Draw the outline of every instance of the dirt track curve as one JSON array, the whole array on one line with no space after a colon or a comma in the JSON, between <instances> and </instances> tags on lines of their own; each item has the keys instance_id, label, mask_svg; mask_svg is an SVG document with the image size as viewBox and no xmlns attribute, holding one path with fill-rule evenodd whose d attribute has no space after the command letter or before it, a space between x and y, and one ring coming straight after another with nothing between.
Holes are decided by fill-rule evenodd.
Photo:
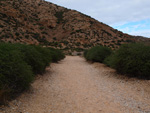
<instances>
[{"instance_id":1,"label":"dirt track curve","mask_svg":"<svg viewBox=\"0 0 150 113\"><path fill-rule=\"evenodd\" d=\"M48 68L46 73L44 76L37 78L33 84L31 90L23 94L18 98L10 103L8 107L1 108L0 113L150 113L150 81L146 80L129 79L116 74L114 70L109 68L102 64L97 63L91 64L87 63L83 58L76 56L67 56L65 59L57 64L53 64Z\"/></svg>"}]
</instances>

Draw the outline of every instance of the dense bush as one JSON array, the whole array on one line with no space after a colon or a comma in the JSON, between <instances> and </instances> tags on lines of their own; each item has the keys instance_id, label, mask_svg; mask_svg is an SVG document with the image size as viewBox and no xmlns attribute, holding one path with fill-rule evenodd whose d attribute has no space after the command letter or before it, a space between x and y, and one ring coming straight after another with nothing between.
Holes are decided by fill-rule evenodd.
<instances>
[{"instance_id":1,"label":"dense bush","mask_svg":"<svg viewBox=\"0 0 150 113\"><path fill-rule=\"evenodd\" d=\"M4 43L0 43L0 104L3 102L6 97L15 97L13 96L29 88L31 82L33 81L35 73L36 74L42 74L45 70L46 66L49 66L50 62L56 62L64 58L65 57L63 53L61 51L54 49L45 48L38 46L30 45L16 44Z\"/></svg>"},{"instance_id":2,"label":"dense bush","mask_svg":"<svg viewBox=\"0 0 150 113\"><path fill-rule=\"evenodd\" d=\"M57 62L65 58L65 56L61 50L56 49L52 48L48 48L50 51L50 55L51 53L52 59L51 58L52 62Z\"/></svg>"},{"instance_id":3,"label":"dense bush","mask_svg":"<svg viewBox=\"0 0 150 113\"><path fill-rule=\"evenodd\" d=\"M109 56L112 52L112 50L106 47L100 46L96 46L90 49L85 51L84 55L86 59L91 61L98 62L103 62L105 58Z\"/></svg>"},{"instance_id":4,"label":"dense bush","mask_svg":"<svg viewBox=\"0 0 150 113\"><path fill-rule=\"evenodd\" d=\"M28 88L29 84L33 79L33 74L31 70L31 66L30 66L24 61L23 60L22 55L19 51L13 50L14 51L6 52L1 52L0 55L0 65L1 63L0 67L1 77L4 79L1 79L1 83L7 84L7 86L8 86L13 90L15 90L17 87L17 91L19 91L19 92L27 88Z\"/></svg>"},{"instance_id":5,"label":"dense bush","mask_svg":"<svg viewBox=\"0 0 150 113\"><path fill-rule=\"evenodd\" d=\"M43 70L42 73L45 69L47 65L48 67L51 61L52 57L48 48L43 48L39 46L34 46L34 48L41 54L41 58L43 59L41 59L44 64Z\"/></svg>"},{"instance_id":6,"label":"dense bush","mask_svg":"<svg viewBox=\"0 0 150 113\"><path fill-rule=\"evenodd\" d=\"M58 11L58 13L57 11L55 15L57 18L57 23L61 23L63 20L63 16L64 12L60 11Z\"/></svg>"},{"instance_id":7,"label":"dense bush","mask_svg":"<svg viewBox=\"0 0 150 113\"><path fill-rule=\"evenodd\" d=\"M110 66L116 69L119 73L128 75L129 76L137 77L139 78L150 79L150 46L147 46L143 44L129 44L127 45L122 45L119 50L118 50L112 55L105 59L105 63L109 66Z\"/></svg>"},{"instance_id":8,"label":"dense bush","mask_svg":"<svg viewBox=\"0 0 150 113\"><path fill-rule=\"evenodd\" d=\"M37 48L37 46L33 46L27 45L29 46L20 44L15 44L14 47L20 51L21 51L24 56L24 61L29 65L32 67L32 72L33 70L34 74L42 74L44 71L46 67L50 62L50 58L51 60L50 54L47 61L48 62L45 62L43 61L45 56L35 48ZM39 48L41 48L40 46Z\"/></svg>"},{"instance_id":9,"label":"dense bush","mask_svg":"<svg viewBox=\"0 0 150 113\"><path fill-rule=\"evenodd\" d=\"M88 50L86 50L88 49L84 50L83 56L86 57Z\"/></svg>"},{"instance_id":10,"label":"dense bush","mask_svg":"<svg viewBox=\"0 0 150 113\"><path fill-rule=\"evenodd\" d=\"M31 66L26 63L23 59L24 57L20 51L16 50L10 50L6 51L7 49L5 46L4 50L2 46L0 46L0 86L0 103L1 105L1 101L2 103L4 99L3 95L7 93L7 94L9 93L13 98L13 95L21 92L29 87L31 82L32 82L33 78L33 73L31 69Z\"/></svg>"}]
</instances>

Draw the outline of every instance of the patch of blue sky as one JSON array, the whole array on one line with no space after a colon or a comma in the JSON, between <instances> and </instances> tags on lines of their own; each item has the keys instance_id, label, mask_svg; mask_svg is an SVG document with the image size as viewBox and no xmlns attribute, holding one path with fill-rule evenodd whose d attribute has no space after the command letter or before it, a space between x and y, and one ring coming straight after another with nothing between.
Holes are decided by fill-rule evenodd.
<instances>
[{"instance_id":1,"label":"patch of blue sky","mask_svg":"<svg viewBox=\"0 0 150 113\"><path fill-rule=\"evenodd\" d=\"M139 31L139 35L142 30L142 32L147 31L148 33L148 30L150 35L150 19L144 19L146 20L142 20L133 22L130 22L123 24L111 26L114 28L124 32L124 33L128 33L131 34L136 33L135 36L137 33L137 36ZM144 34L143 35L144 37Z\"/></svg>"}]
</instances>

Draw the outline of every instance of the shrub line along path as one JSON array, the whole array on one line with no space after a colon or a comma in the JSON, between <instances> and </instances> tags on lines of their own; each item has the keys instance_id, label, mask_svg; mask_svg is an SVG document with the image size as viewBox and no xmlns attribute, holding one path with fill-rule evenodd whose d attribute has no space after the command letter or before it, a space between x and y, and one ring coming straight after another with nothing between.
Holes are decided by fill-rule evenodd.
<instances>
[{"instance_id":1,"label":"shrub line along path","mask_svg":"<svg viewBox=\"0 0 150 113\"><path fill-rule=\"evenodd\" d=\"M31 90L23 94L15 100L11 102L7 108L1 108L0 113L59 113L150 113L150 81L146 80L129 79L116 74L114 70L102 64L97 63L91 64L87 63L83 58L76 56L67 56L66 58L57 64L51 64L51 66L47 68L45 75L38 77L32 85Z\"/></svg>"}]
</instances>

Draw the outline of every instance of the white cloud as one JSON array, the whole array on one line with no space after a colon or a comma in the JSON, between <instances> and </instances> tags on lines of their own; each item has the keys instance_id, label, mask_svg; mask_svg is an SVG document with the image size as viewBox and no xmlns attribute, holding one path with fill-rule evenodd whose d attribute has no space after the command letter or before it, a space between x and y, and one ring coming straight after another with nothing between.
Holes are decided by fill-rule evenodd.
<instances>
[{"instance_id":1,"label":"white cloud","mask_svg":"<svg viewBox=\"0 0 150 113\"><path fill-rule=\"evenodd\" d=\"M149 11L150 13L150 6L149 8L150 2L149 0L123 0L125 1L119 0L83 0L52 0L52 2L56 3L69 8L74 9L75 9L91 16L96 18L98 20L108 24L112 25L119 22L133 21L137 21L141 19L143 19L150 18Z\"/></svg>"},{"instance_id":2,"label":"white cloud","mask_svg":"<svg viewBox=\"0 0 150 113\"><path fill-rule=\"evenodd\" d=\"M150 28L148 26L150 25L145 25L146 23L145 24L140 23L138 24L133 25L131 24L126 25L126 24L119 26L114 27L124 32L125 33L131 34L132 35L136 35L148 37L150 38Z\"/></svg>"},{"instance_id":3,"label":"white cloud","mask_svg":"<svg viewBox=\"0 0 150 113\"><path fill-rule=\"evenodd\" d=\"M128 32L132 35L139 36L144 36L150 38L150 29L148 30L143 30L131 32Z\"/></svg>"},{"instance_id":4,"label":"white cloud","mask_svg":"<svg viewBox=\"0 0 150 113\"><path fill-rule=\"evenodd\" d=\"M141 20L150 19L150 13L149 15L150 9L150 0L51 0L47 0L49 1L62 6L73 9L77 10L94 18L98 20L111 26L119 25L131 22L139 21Z\"/></svg>"}]
</instances>

